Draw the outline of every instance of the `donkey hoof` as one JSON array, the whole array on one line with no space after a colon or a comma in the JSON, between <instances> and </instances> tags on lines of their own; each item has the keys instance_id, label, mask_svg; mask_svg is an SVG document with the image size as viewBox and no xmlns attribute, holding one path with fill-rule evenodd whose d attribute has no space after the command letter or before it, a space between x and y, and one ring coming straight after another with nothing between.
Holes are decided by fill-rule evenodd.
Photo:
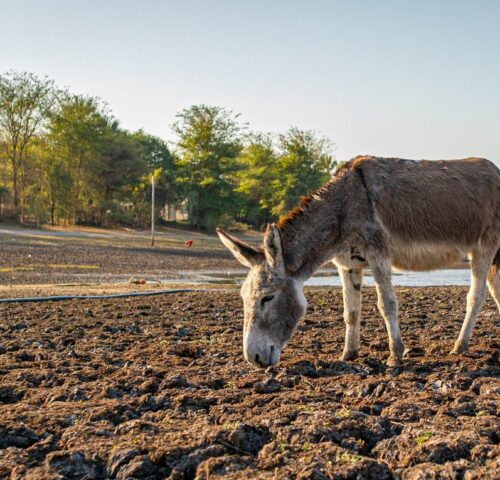
<instances>
[{"instance_id":1,"label":"donkey hoof","mask_svg":"<svg viewBox=\"0 0 500 480\"><path fill-rule=\"evenodd\" d=\"M388 367L394 368L403 366L403 362L402 362L401 358L397 357L391 357L393 356L389 357L386 363Z\"/></svg>"},{"instance_id":2,"label":"donkey hoof","mask_svg":"<svg viewBox=\"0 0 500 480\"><path fill-rule=\"evenodd\" d=\"M403 358L407 358L409 357L412 350L411 348L407 347L406 347L403 352Z\"/></svg>"},{"instance_id":3,"label":"donkey hoof","mask_svg":"<svg viewBox=\"0 0 500 480\"><path fill-rule=\"evenodd\" d=\"M459 344L455 344L454 347L450 353L452 355L458 355L463 353L467 351L468 347L467 345Z\"/></svg>"},{"instance_id":4,"label":"donkey hoof","mask_svg":"<svg viewBox=\"0 0 500 480\"><path fill-rule=\"evenodd\" d=\"M358 351L344 351L340 358L341 361L351 361L356 359L357 357L358 359Z\"/></svg>"}]
</instances>

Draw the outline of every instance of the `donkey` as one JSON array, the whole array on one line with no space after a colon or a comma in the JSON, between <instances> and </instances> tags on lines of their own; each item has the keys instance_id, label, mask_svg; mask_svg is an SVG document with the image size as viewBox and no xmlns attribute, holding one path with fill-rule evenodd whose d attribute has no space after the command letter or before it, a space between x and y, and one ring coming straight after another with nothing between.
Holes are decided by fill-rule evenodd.
<instances>
[{"instance_id":1,"label":"donkey","mask_svg":"<svg viewBox=\"0 0 500 480\"><path fill-rule=\"evenodd\" d=\"M244 355L247 361L259 367L266 367L278 363L282 350L306 311L307 304L303 291L304 282L324 263L331 261L337 266L343 287L345 345L341 359L347 361L358 357L363 269L369 267L375 280L379 309L388 331L390 354L387 364L392 367L401 365L405 350L398 323L398 303L391 280L391 268L422 271L449 266L468 255L471 263L471 286L467 298L466 317L451 354L459 354L467 350L476 319L485 298L486 282L500 312L500 170L490 161L478 158L444 161L421 161L363 156L352 160L338 170L330 181L313 193L301 199L301 203L276 224L267 226L262 248L255 248L218 228L218 234L222 242L242 264L250 269L241 289L244 306Z\"/></svg>"}]
</instances>

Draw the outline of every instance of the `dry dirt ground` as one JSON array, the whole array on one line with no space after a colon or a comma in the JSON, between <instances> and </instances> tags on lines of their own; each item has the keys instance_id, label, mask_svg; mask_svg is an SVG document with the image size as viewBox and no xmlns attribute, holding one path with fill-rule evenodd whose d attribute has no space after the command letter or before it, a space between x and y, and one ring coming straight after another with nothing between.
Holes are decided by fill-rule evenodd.
<instances>
[{"instance_id":1,"label":"dry dirt ground","mask_svg":"<svg viewBox=\"0 0 500 480\"><path fill-rule=\"evenodd\" d=\"M376 308L375 291L367 287L364 297L361 359L351 363L338 361L343 341L341 293L338 289L308 289L309 312L284 353L279 366L266 372L252 369L242 358L242 305L235 291L194 292L146 298L0 305L0 478L25 479L372 479L500 479L499 360L499 317L491 298L487 301L475 330L470 352L454 358L448 354L461 326L466 292L464 288L428 288L400 289L402 334L412 351L403 368L387 369L384 362L388 355L385 329Z\"/></svg>"},{"instance_id":2,"label":"dry dirt ground","mask_svg":"<svg viewBox=\"0 0 500 480\"><path fill-rule=\"evenodd\" d=\"M129 277L141 277L154 280L177 277L181 271L202 270L218 270L242 268L222 245L216 236L170 228L163 228L157 234L155 246L151 247L147 232L93 229L35 230L0 226L0 285L83 283L109 283L126 282ZM242 238L258 243L259 235L250 233ZM186 247L185 240L194 240L191 248Z\"/></svg>"}]
</instances>

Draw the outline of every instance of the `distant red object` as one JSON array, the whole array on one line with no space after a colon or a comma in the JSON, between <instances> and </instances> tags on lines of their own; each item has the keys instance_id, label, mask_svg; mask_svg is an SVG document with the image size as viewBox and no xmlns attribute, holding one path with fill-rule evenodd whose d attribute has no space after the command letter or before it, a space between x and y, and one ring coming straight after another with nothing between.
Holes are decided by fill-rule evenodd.
<instances>
[{"instance_id":1,"label":"distant red object","mask_svg":"<svg viewBox=\"0 0 500 480\"><path fill-rule=\"evenodd\" d=\"M193 243L193 240L187 240L185 243L185 244L187 248L191 248Z\"/></svg>"}]
</instances>

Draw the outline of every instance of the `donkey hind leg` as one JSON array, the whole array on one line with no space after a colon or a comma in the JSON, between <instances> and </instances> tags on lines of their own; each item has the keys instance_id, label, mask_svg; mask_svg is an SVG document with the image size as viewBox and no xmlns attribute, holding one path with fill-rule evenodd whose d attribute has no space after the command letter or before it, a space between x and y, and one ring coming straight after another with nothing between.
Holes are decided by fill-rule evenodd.
<instances>
[{"instance_id":1,"label":"donkey hind leg","mask_svg":"<svg viewBox=\"0 0 500 480\"><path fill-rule=\"evenodd\" d=\"M378 259L371 264L372 274L375 281L378 298L378 307L380 312L384 319L389 339L390 356L386 364L391 367L402 365L402 359L405 349L404 344L401 338L400 330L397 319L398 313L398 303L391 280L391 263L389 259Z\"/></svg>"},{"instance_id":2,"label":"donkey hind leg","mask_svg":"<svg viewBox=\"0 0 500 480\"><path fill-rule=\"evenodd\" d=\"M475 251L472 255L471 264L471 286L467 298L467 302L466 315L458 338L451 353L458 354L465 352L467 350L471 336L477 317L484 302L486 294L486 282L494 254Z\"/></svg>"},{"instance_id":3,"label":"donkey hind leg","mask_svg":"<svg viewBox=\"0 0 500 480\"><path fill-rule=\"evenodd\" d=\"M497 305L500 314L500 265L495 264L490 267L487 278L487 282L490 293L495 301ZM499 253L496 254L499 256Z\"/></svg>"},{"instance_id":4,"label":"donkey hind leg","mask_svg":"<svg viewBox=\"0 0 500 480\"><path fill-rule=\"evenodd\" d=\"M341 359L345 361L352 360L358 357L360 330L361 294L361 288L363 276L363 269L348 269L340 267L338 268L343 288L344 318L346 328L344 350Z\"/></svg>"}]
</instances>

